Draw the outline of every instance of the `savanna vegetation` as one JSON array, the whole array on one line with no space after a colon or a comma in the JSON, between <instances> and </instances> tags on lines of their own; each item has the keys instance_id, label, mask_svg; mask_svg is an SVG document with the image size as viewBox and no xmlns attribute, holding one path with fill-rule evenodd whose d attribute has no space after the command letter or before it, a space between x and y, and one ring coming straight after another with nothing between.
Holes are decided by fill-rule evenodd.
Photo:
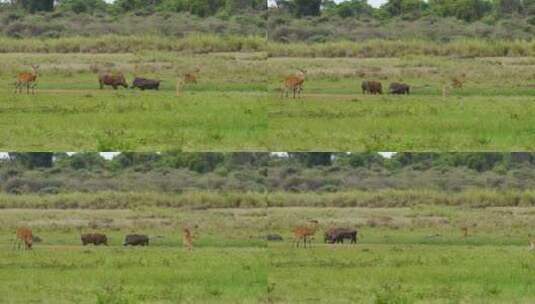
<instances>
[{"instance_id":1,"label":"savanna vegetation","mask_svg":"<svg viewBox=\"0 0 535 304\"><path fill-rule=\"evenodd\" d=\"M285 241L269 243L268 294L273 303L301 302L336 303L452 303L478 302L499 303L528 303L535 299L533 284L535 253L528 250L528 236L535 228L533 224L534 208L498 208L472 209L422 205L406 208L272 208L269 213L270 230L281 234ZM307 218L319 221L320 228L310 249L295 248L292 243L291 229L297 225L305 223ZM330 227L351 227L359 230L359 241L357 245L333 245L323 244L323 232Z\"/></svg>"},{"instance_id":2,"label":"savanna vegetation","mask_svg":"<svg viewBox=\"0 0 535 304\"><path fill-rule=\"evenodd\" d=\"M382 151L464 151L469 150L492 151L529 151L533 141L531 129L533 109L530 102L534 93L533 57L495 57L475 58L408 55L398 58L388 57L389 48L381 48L378 43L376 49L389 58L341 58L271 57L265 52L216 52L205 54L148 51L108 54L80 53L56 54L30 53L22 55L15 53L0 54L0 85L0 144L5 150L102 151L124 150L133 151L167 151L177 149L185 151L311 151ZM122 72L130 86L134 76L163 80L159 91L152 91L99 89L97 74L103 71ZM386 94L390 82L404 82L411 86L411 96L379 95L362 95L360 82L370 79L381 81ZM302 97L297 100L281 98L281 86L284 78L295 73L299 68L306 71ZM15 76L22 72L31 72L31 64L38 65L36 95L14 94ZM221 49L261 49L262 42L252 38L249 43L216 38L222 42ZM193 38L183 48L199 50L212 49L212 45ZM189 71L197 74L197 83L182 84L177 96L176 85ZM313 56L314 48L293 48L294 55ZM390 50L404 50L393 44ZM326 48L324 52L338 51ZM354 55L360 57L358 49Z\"/></svg>"},{"instance_id":3,"label":"savanna vegetation","mask_svg":"<svg viewBox=\"0 0 535 304\"><path fill-rule=\"evenodd\" d=\"M497 206L533 206L535 202L533 165L535 167L535 157L529 153L398 153L389 159L375 153L292 153L288 156L266 153L122 153L109 160L96 153L78 153L70 155L63 153L10 153L10 159L3 159L0 171L0 208L64 208L117 209L137 206L189 208L215 208L244 207L248 208L301 206L306 207L405 207L423 205L441 205L478 207Z\"/></svg>"},{"instance_id":4,"label":"savanna vegetation","mask_svg":"<svg viewBox=\"0 0 535 304\"><path fill-rule=\"evenodd\" d=\"M238 303L315 301L320 302L369 302L376 303L447 302L531 302L533 298L534 256L528 249L528 236L532 233L535 197L532 191L534 155L530 153L399 153L388 159L374 153L313 153L281 155L262 153L178 153L123 153L108 161L93 153L66 154L62 153L12 153L0 163L0 208L1 285L7 301L18 304L45 298L58 303L136 303L145 302ZM355 245L323 245L322 232L332 226L353 227L359 230L359 243ZM310 219L318 220L320 227L309 250L293 248L291 229L296 225L305 224ZM31 227L42 240L30 251L15 251L10 248L15 229L22 225ZM121 243L126 233L145 233L157 237L148 248L124 248ZM79 234L91 231L105 232L111 241L108 247L81 247ZM181 225L192 225L197 235L192 253L185 250L180 241ZM266 243L262 237L268 233L281 235L283 241Z\"/></svg>"},{"instance_id":5,"label":"savanna vegetation","mask_svg":"<svg viewBox=\"0 0 535 304\"><path fill-rule=\"evenodd\" d=\"M529 24L531 4L527 1L480 2L464 1L410 3L391 1L377 9L361 1L348 1L337 4L329 1L278 1L268 9L265 1L247 0L210 1L168 0L113 1L28 1L2 2L0 13L3 33L0 38L0 145L4 150L21 151L238 151L523 151L532 148L531 117L535 117L530 102L534 93L532 26L519 27L517 22ZM97 73L123 73L129 86L135 76L161 80L160 91L98 90ZM382 81L385 93L391 82L404 82L411 87L411 96L364 96L360 87L363 80ZM301 103L280 98L283 80L298 71L305 71ZM18 76L32 71L32 66L37 66L34 82L15 85ZM395 33L396 37L380 34L357 24L365 20L376 30ZM25 89L36 88L36 95L13 94L15 87ZM470 7L479 17L464 17L451 12L468 12ZM409 19L407 7L417 8L421 14ZM196 82L183 83L185 75L195 75ZM481 23L488 24L489 30L472 30ZM423 35L412 28L420 28L435 34Z\"/></svg>"},{"instance_id":6,"label":"savanna vegetation","mask_svg":"<svg viewBox=\"0 0 535 304\"><path fill-rule=\"evenodd\" d=\"M148 303L258 303L266 299L267 273L267 262L266 244L262 239L265 210L248 210L238 209L190 211L164 208L145 208L132 208L116 210L1 210L0 215L0 242L2 265L0 269L0 290L6 293L2 301L8 303L46 302L63 303ZM32 251L18 251L11 248L14 230L21 225L28 225L41 240L34 244ZM94 231L105 233L108 238L108 246L81 246L80 234ZM130 233L142 233L152 237L149 247L123 247L124 236ZM190 252L182 247L180 230L185 224L195 228L194 251Z\"/></svg>"},{"instance_id":7,"label":"savanna vegetation","mask_svg":"<svg viewBox=\"0 0 535 304\"><path fill-rule=\"evenodd\" d=\"M528 0L497 0L493 1L479 0L460 1L456 0L433 1L411 0L388 0L376 9L364 0L337 1L327 0L304 1L298 0L275 0L275 6L269 8L269 19L268 26L271 40L286 42L306 41L311 42L321 42L343 40L359 41L373 39L402 40L417 38L439 42L449 41L466 38L507 39L505 40L524 39L531 40L535 29L535 2Z\"/></svg>"},{"instance_id":8,"label":"savanna vegetation","mask_svg":"<svg viewBox=\"0 0 535 304\"><path fill-rule=\"evenodd\" d=\"M97 36L113 34L127 36L155 35L165 37L183 37L192 33L207 33L223 35L260 36L265 36L266 10L266 2L262 0L226 0L222 1L200 0L134 0L121 0L110 3L100 0L70 0L52 1L16 0L9 3L0 3L0 24L2 24L2 35L9 37L50 37L54 38L70 36Z\"/></svg>"},{"instance_id":9,"label":"savanna vegetation","mask_svg":"<svg viewBox=\"0 0 535 304\"><path fill-rule=\"evenodd\" d=\"M348 302L357 303L467 302L530 303L535 296L533 285L535 255L529 249L528 241L534 229L534 194L530 191L535 154L528 153L397 153L388 158L376 153L121 153L108 160L95 153L19 153L4 154L0 165L0 221L1 289L9 303L23 303L38 299L47 299L59 303L141 303L145 302L228 303ZM358 230L358 244L323 244L323 232L332 227L347 227ZM310 249L295 248L293 229L307 224L312 219L318 223ZM31 251L11 250L15 230L22 226L30 227L37 238ZM81 246L80 234L90 232L106 233L109 246ZM133 233L148 234L151 238L150 246L141 248L123 246L124 235ZM181 239L181 229L190 226L194 234L192 251L185 249ZM283 241L265 241L268 235L281 237Z\"/></svg>"}]
</instances>

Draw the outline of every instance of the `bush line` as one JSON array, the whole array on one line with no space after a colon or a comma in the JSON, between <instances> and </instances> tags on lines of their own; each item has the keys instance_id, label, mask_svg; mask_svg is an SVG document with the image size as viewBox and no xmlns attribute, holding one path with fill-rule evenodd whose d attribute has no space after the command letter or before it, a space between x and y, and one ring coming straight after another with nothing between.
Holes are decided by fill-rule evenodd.
<instances>
[{"instance_id":1,"label":"bush line","mask_svg":"<svg viewBox=\"0 0 535 304\"><path fill-rule=\"evenodd\" d=\"M33 194L16 195L0 194L0 208L71 209L131 209L143 207L186 208L198 209L219 208L251 208L274 207L368 207L373 208L406 207L425 205L460 206L476 208L508 206L530 207L535 206L535 191L512 191L472 190L456 193L420 190L386 190L373 192L365 191L353 191L333 193L319 193L315 192L301 193L276 192L272 193L248 192L185 192L180 194L149 192L115 192L111 191L91 193L71 193L43 195Z\"/></svg>"},{"instance_id":2,"label":"bush line","mask_svg":"<svg viewBox=\"0 0 535 304\"><path fill-rule=\"evenodd\" d=\"M266 42L264 38L259 36L220 36L205 34L187 36L183 38L174 38L158 36L131 36L109 35L97 37L68 37L40 39L36 38L26 38L20 39L4 37L0 37L0 53L120 53L144 51L169 51L199 53L224 52L265 52L272 57L398 57L414 55L431 56L482 57L507 56L535 56L535 41L515 40L501 40L461 39L449 42L439 43L422 40L369 40L362 42L343 41L339 42L315 43L288 43Z\"/></svg>"}]
</instances>

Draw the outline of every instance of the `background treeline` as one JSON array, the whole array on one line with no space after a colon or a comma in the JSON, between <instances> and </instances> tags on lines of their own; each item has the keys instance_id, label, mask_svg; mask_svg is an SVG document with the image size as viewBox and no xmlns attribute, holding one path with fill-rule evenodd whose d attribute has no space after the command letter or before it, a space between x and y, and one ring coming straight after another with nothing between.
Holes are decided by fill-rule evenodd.
<instances>
[{"instance_id":1,"label":"background treeline","mask_svg":"<svg viewBox=\"0 0 535 304\"><path fill-rule=\"evenodd\" d=\"M192 33L230 34L247 36L254 35L265 37L267 4L265 0L119 0L109 3L102 0L14 0L7 2L0 2L0 20L1 30L6 37L53 37L76 36L94 36L114 34L123 35L153 35L182 37Z\"/></svg>"},{"instance_id":2,"label":"background treeline","mask_svg":"<svg viewBox=\"0 0 535 304\"><path fill-rule=\"evenodd\" d=\"M150 35L182 37L195 33L206 33L226 35L255 35L278 42L290 42L361 41L375 39L397 40L402 39L423 39L437 41L449 41L461 38L475 38L516 40L532 40L535 33L535 0L390 0L378 8L371 7L366 0L350 0L338 3L331 0L275 0L275 5L268 8L266 0L117 0L111 3L100 0L0 0L0 16L1 34L10 37L47 37L119 35Z\"/></svg>"},{"instance_id":3,"label":"background treeline","mask_svg":"<svg viewBox=\"0 0 535 304\"><path fill-rule=\"evenodd\" d=\"M99 153L78 153L70 155L63 153L12 153L0 162L0 191L9 194L51 194L77 192L93 193L103 191L180 193L195 191L231 192L338 193L350 191L414 190L458 192L477 189L486 189L496 191L528 190L535 188L535 153L399 153L387 159L376 153L299 153L281 154L259 153L170 153L122 153L107 161Z\"/></svg>"},{"instance_id":4,"label":"background treeline","mask_svg":"<svg viewBox=\"0 0 535 304\"><path fill-rule=\"evenodd\" d=\"M300 41L315 42L345 40L360 41L368 39L392 39L425 38L437 41L448 41L462 37L467 38L532 39L535 33L535 0L389 0L379 8L372 7L364 0L349 0L337 4L331 0L276 0L277 6L269 9L269 30L270 38L275 41L288 42Z\"/></svg>"}]
</instances>

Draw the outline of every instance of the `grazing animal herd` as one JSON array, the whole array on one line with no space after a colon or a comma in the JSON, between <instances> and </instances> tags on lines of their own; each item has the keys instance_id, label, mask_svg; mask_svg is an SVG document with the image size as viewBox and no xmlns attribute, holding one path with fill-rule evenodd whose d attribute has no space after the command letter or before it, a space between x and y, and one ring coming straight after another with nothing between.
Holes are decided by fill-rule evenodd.
<instances>
[{"instance_id":1,"label":"grazing animal herd","mask_svg":"<svg viewBox=\"0 0 535 304\"><path fill-rule=\"evenodd\" d=\"M16 237L13 242L13 248L20 249L24 246L25 250L31 250L34 242L39 242L42 240L38 237L33 235L32 229L27 227L21 227L16 230ZM108 247L108 239L106 235L101 233L88 233L80 235L80 239L83 246L91 245L98 246L103 245ZM148 246L151 237L141 234L130 234L125 236L123 246ZM183 228L183 244L190 252L193 247L193 240L194 238L190 228ZM156 236L155 238L163 238L160 236Z\"/></svg>"},{"instance_id":2,"label":"grazing animal herd","mask_svg":"<svg viewBox=\"0 0 535 304\"><path fill-rule=\"evenodd\" d=\"M300 97L302 93L305 80L306 71L298 68L298 72L293 75L287 76L283 81L281 89L281 98L285 97L288 98L291 91L293 99ZM373 80L364 80L361 84L362 93L365 94L377 95L378 94L383 94L383 87L381 82ZM390 84L389 89L389 94L406 95L410 95L410 85L403 83L394 82Z\"/></svg>"},{"instance_id":3,"label":"grazing animal herd","mask_svg":"<svg viewBox=\"0 0 535 304\"><path fill-rule=\"evenodd\" d=\"M301 97L305 80L306 70L298 69L298 72L285 78L281 90L281 98L285 96L288 98L291 92L294 99ZM15 84L15 93L22 93L25 87L27 94L35 94L35 89L37 85L38 71L39 65L31 65L32 72L23 72L18 74ZM111 86L115 91L120 87L128 88L129 86L123 73L119 72L102 71L98 73L98 81L100 89L104 89L105 86ZM152 79L136 76L132 82L131 89L137 88L141 90L159 90L162 81L158 79ZM198 84L198 75L201 69L197 68L193 71L184 73L182 79L177 79L176 90L178 96L180 93L180 87L184 84ZM372 80L366 80L361 83L362 94L383 94L383 88L381 82ZM410 85L395 82L390 84L389 89L389 94L410 94ZM462 87L462 80L454 78L454 85Z\"/></svg>"},{"instance_id":4,"label":"grazing animal herd","mask_svg":"<svg viewBox=\"0 0 535 304\"><path fill-rule=\"evenodd\" d=\"M294 236L294 240L295 246L299 248L302 241L304 248L311 246L311 242L314 236L319 229L319 222L316 220L310 220L306 225L302 225L294 227L292 231ZM358 237L358 232L356 229L348 228L343 228L337 227L328 229L324 234L324 243L337 244L344 243L344 240L349 240L351 244L356 244ZM269 241L281 241L283 240L281 236L274 234L270 234L265 237Z\"/></svg>"},{"instance_id":5,"label":"grazing animal herd","mask_svg":"<svg viewBox=\"0 0 535 304\"><path fill-rule=\"evenodd\" d=\"M18 74L15 84L15 93L22 93L24 88L26 88L27 94L35 94L35 90L37 86L38 71L39 65L31 65L32 72L23 72ZM98 81L100 89L104 89L105 86L111 86L115 91L120 87L129 88L126 78L122 72L112 72L108 71L104 72L98 72ZM151 79L136 76L132 82L131 89L137 88L143 91L146 90L159 90L162 81L158 79ZM179 87L183 84L197 84L198 74L200 72L200 68L196 68L193 72L184 73L182 80L177 81L177 92L179 91Z\"/></svg>"},{"instance_id":6,"label":"grazing animal herd","mask_svg":"<svg viewBox=\"0 0 535 304\"><path fill-rule=\"evenodd\" d=\"M324 242L331 244L343 244L346 239L352 244L357 244L359 234L357 229L344 227L331 227L324 232ZM294 237L294 244L298 249L302 243L304 248L311 247L311 242L320 227L318 220L309 220L307 224L294 227L292 230ZM41 239L33 234L32 229L27 227L21 227L16 230L16 237L13 243L13 248L21 249L24 245L25 250L31 250L34 242L41 242ZM95 246L103 245L108 247L108 239L106 235L101 233L83 233L80 238L83 246L91 244ZM125 236L123 246L148 246L151 238L147 235L141 234L130 234ZM192 231L189 227L182 227L182 241L183 247L190 251L193 249L193 241L195 237ZM282 235L274 234L269 234L264 238L268 241L283 241ZM529 234L528 239L529 251L535 251L535 237ZM467 226L462 226L463 237L468 237L468 230ZM155 236L154 238L162 238L162 236Z\"/></svg>"}]
</instances>

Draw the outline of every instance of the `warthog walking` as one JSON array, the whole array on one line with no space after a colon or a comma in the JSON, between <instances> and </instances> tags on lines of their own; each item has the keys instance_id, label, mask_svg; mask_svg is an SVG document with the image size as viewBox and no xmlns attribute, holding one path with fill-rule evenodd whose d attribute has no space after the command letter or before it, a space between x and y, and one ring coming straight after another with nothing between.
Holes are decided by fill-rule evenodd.
<instances>
[{"instance_id":1,"label":"warthog walking","mask_svg":"<svg viewBox=\"0 0 535 304\"><path fill-rule=\"evenodd\" d=\"M81 240L84 247L88 244L92 244L96 246L103 245L108 246L107 242L107 238L106 235L98 233L90 233L86 234L82 234L81 236Z\"/></svg>"},{"instance_id":2,"label":"warthog walking","mask_svg":"<svg viewBox=\"0 0 535 304\"><path fill-rule=\"evenodd\" d=\"M401 94L399 95L406 94L410 94L410 86L406 84L402 83L391 83L389 87L389 90L390 94Z\"/></svg>"},{"instance_id":3,"label":"warthog walking","mask_svg":"<svg viewBox=\"0 0 535 304\"><path fill-rule=\"evenodd\" d=\"M143 78L136 77L133 82L131 88L138 88L142 90L142 91L146 89L149 90L159 90L160 82L162 81L158 80L155 80Z\"/></svg>"},{"instance_id":4,"label":"warthog walking","mask_svg":"<svg viewBox=\"0 0 535 304\"><path fill-rule=\"evenodd\" d=\"M361 86L363 94L367 94L367 93L375 95L376 94L381 94L383 93L382 86L381 82L375 81L370 81L366 80L362 82Z\"/></svg>"},{"instance_id":5,"label":"warthog walking","mask_svg":"<svg viewBox=\"0 0 535 304\"><path fill-rule=\"evenodd\" d=\"M124 88L128 88L128 85L123 74L121 73L114 74L112 73L103 73L99 74L99 79L100 89L104 89L104 85L112 86L115 91L119 86L123 86Z\"/></svg>"},{"instance_id":6,"label":"warthog walking","mask_svg":"<svg viewBox=\"0 0 535 304\"><path fill-rule=\"evenodd\" d=\"M124 246L132 245L133 246L148 246L149 244L149 238L147 235L143 235L133 234L132 235L128 235L125 237Z\"/></svg>"},{"instance_id":7,"label":"warthog walking","mask_svg":"<svg viewBox=\"0 0 535 304\"><path fill-rule=\"evenodd\" d=\"M356 244L357 243L357 239L358 231L354 229L344 228L333 228L325 232L324 237L324 241L327 242L331 244L338 243L343 243L345 239L349 239L352 244Z\"/></svg>"}]
</instances>

